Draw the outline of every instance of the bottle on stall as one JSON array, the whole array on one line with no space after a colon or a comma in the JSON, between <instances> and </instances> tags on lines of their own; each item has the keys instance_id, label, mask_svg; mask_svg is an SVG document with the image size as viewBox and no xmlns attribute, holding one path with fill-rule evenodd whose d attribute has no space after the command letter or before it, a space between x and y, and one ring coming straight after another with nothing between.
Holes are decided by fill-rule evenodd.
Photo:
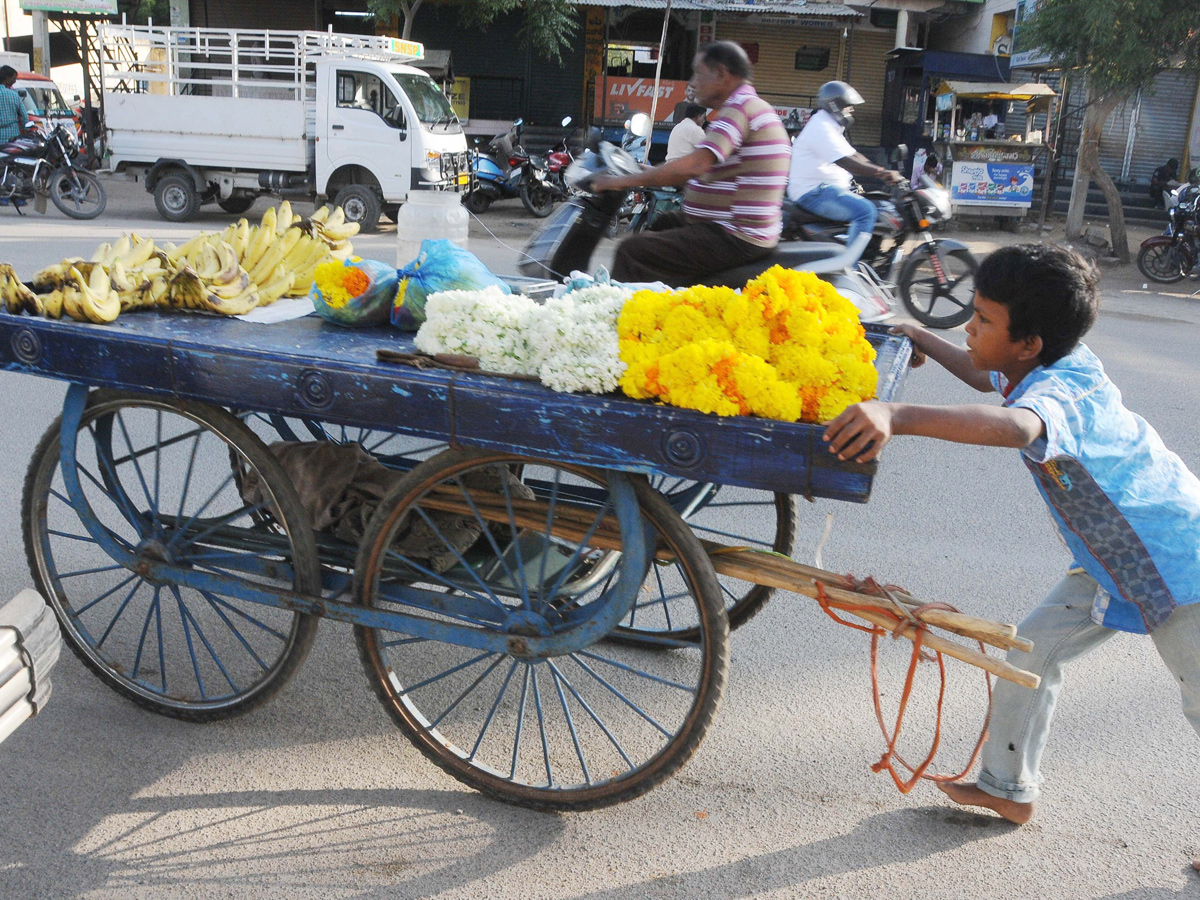
<instances>
[{"instance_id":1,"label":"bottle on stall","mask_svg":"<svg viewBox=\"0 0 1200 900\"><path fill-rule=\"evenodd\" d=\"M397 217L397 247L396 268L403 268L417 259L422 241L429 239L447 239L464 248L468 249L468 232L469 214L462 205L460 194L449 191L437 191L415 190L409 193L406 201L402 204Z\"/></svg>"}]
</instances>

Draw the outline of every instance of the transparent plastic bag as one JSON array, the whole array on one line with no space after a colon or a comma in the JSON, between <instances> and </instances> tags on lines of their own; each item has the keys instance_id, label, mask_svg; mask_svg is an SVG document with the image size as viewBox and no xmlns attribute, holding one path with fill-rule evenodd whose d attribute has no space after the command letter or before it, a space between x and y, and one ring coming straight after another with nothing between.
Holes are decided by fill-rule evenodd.
<instances>
[{"instance_id":1,"label":"transparent plastic bag","mask_svg":"<svg viewBox=\"0 0 1200 900\"><path fill-rule=\"evenodd\" d=\"M317 314L329 321L348 327L367 327L386 323L389 319L398 281L397 269L379 261L364 259L348 259L342 265L343 270L354 270L366 277L366 288L355 296L343 296L347 286L353 287L362 281L361 277L351 276L334 268L336 261L318 266L317 275L309 294ZM342 275L343 285L334 283Z\"/></svg>"}]
</instances>

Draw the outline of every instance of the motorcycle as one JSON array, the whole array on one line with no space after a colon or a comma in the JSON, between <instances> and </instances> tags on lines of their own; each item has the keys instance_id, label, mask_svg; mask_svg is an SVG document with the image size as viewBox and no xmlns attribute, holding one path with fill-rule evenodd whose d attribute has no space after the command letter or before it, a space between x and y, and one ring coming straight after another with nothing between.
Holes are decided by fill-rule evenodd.
<instances>
[{"instance_id":1,"label":"motorcycle","mask_svg":"<svg viewBox=\"0 0 1200 900\"><path fill-rule=\"evenodd\" d=\"M910 314L924 325L936 328L952 328L967 322L974 313L974 277L979 264L965 244L945 238L935 238L931 232L933 226L950 218L951 210L948 193L927 175L922 175L921 187L913 190L907 182L894 186L890 192L874 192L866 195L876 206L878 215L873 234L855 268L863 278L872 283L894 305L895 291ZM846 223L825 219L809 212L792 203L785 202L783 240L808 240L820 242L845 242ZM920 237L920 243L906 254L906 245L913 236Z\"/></svg>"},{"instance_id":2,"label":"motorcycle","mask_svg":"<svg viewBox=\"0 0 1200 900\"><path fill-rule=\"evenodd\" d=\"M1166 284L1174 283L1195 272L1200 256L1200 235L1197 230L1197 209L1200 204L1200 186L1193 183L1185 183L1171 193L1167 206L1168 224L1164 233L1147 239L1141 244L1137 258L1137 266L1144 276L1153 281Z\"/></svg>"},{"instance_id":3,"label":"motorcycle","mask_svg":"<svg viewBox=\"0 0 1200 900\"><path fill-rule=\"evenodd\" d=\"M573 193L564 180L566 171L575 158L570 147L569 141L575 130L570 127L573 122L572 116L567 116L561 122L564 132L559 141L551 147L546 156L547 174L546 180L555 194L557 199L564 200L570 197Z\"/></svg>"},{"instance_id":4,"label":"motorcycle","mask_svg":"<svg viewBox=\"0 0 1200 900\"><path fill-rule=\"evenodd\" d=\"M493 201L520 197L528 212L540 218L550 215L555 199L546 179L546 163L533 157L522 147L523 119L517 118L507 131L492 138L484 150L475 152L472 157L473 187L463 198L463 203L470 212L480 214L487 210Z\"/></svg>"},{"instance_id":5,"label":"motorcycle","mask_svg":"<svg viewBox=\"0 0 1200 900\"><path fill-rule=\"evenodd\" d=\"M620 191L594 193L589 190L589 181L598 174L632 175L642 171L642 165L628 152L609 143L600 143L593 149L589 148L566 172L566 182L581 193L557 210L527 244L518 267L523 275L536 278L564 279L574 270L588 271L592 254L615 220L627 195ZM873 285L856 271L845 269L845 248L839 244L794 241L780 244L770 256L754 263L715 273L700 281L707 285L739 288L774 265L813 272L829 282L856 305L864 322L882 321L893 314Z\"/></svg>"},{"instance_id":6,"label":"motorcycle","mask_svg":"<svg viewBox=\"0 0 1200 900\"><path fill-rule=\"evenodd\" d=\"M37 211L44 213L46 196L63 214L76 219L92 219L103 213L107 198L102 184L96 176L77 164L78 144L74 135L62 124L44 136L33 129L0 146L0 205L12 205L20 215L24 215L23 207L32 199Z\"/></svg>"}]
</instances>

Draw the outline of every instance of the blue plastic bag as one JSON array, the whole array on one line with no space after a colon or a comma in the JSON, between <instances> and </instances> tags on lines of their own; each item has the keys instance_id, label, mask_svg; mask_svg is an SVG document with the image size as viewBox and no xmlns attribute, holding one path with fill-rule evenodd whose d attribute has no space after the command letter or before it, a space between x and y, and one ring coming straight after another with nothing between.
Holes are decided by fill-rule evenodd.
<instances>
[{"instance_id":1,"label":"blue plastic bag","mask_svg":"<svg viewBox=\"0 0 1200 900\"><path fill-rule=\"evenodd\" d=\"M478 257L447 239L423 240L419 256L416 260L398 271L398 284L391 311L391 323L403 331L416 331L425 320L425 304L428 296L442 291L459 290L477 290L496 285L507 295L512 292L504 280L491 273Z\"/></svg>"},{"instance_id":2,"label":"blue plastic bag","mask_svg":"<svg viewBox=\"0 0 1200 900\"><path fill-rule=\"evenodd\" d=\"M382 262L366 259L346 259L344 266L358 269L370 279L370 285L364 292L341 306L331 306L315 282L310 290L309 296L313 303L316 313L327 320L343 326L364 327L383 324L388 321L398 282L397 270Z\"/></svg>"}]
</instances>

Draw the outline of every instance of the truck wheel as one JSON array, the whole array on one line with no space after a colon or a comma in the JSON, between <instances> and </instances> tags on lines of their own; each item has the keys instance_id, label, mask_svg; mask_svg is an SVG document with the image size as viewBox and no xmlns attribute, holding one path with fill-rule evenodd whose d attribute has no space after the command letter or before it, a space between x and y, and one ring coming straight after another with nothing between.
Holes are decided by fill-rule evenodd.
<instances>
[{"instance_id":1,"label":"truck wheel","mask_svg":"<svg viewBox=\"0 0 1200 900\"><path fill-rule=\"evenodd\" d=\"M218 200L218 204L221 209L226 212L235 215L239 215L249 210L253 205L257 199L254 195L246 196L245 195L239 196L235 195L225 199Z\"/></svg>"},{"instance_id":2,"label":"truck wheel","mask_svg":"<svg viewBox=\"0 0 1200 900\"><path fill-rule=\"evenodd\" d=\"M158 179L154 191L155 205L160 215L168 221L183 222L193 219L200 205L200 200L191 177L181 174L170 174Z\"/></svg>"},{"instance_id":3,"label":"truck wheel","mask_svg":"<svg viewBox=\"0 0 1200 900\"><path fill-rule=\"evenodd\" d=\"M359 224L361 230L365 232L376 229L381 213L381 201L375 190L365 185L351 184L338 191L334 200L334 205L342 207L346 221Z\"/></svg>"}]
</instances>

